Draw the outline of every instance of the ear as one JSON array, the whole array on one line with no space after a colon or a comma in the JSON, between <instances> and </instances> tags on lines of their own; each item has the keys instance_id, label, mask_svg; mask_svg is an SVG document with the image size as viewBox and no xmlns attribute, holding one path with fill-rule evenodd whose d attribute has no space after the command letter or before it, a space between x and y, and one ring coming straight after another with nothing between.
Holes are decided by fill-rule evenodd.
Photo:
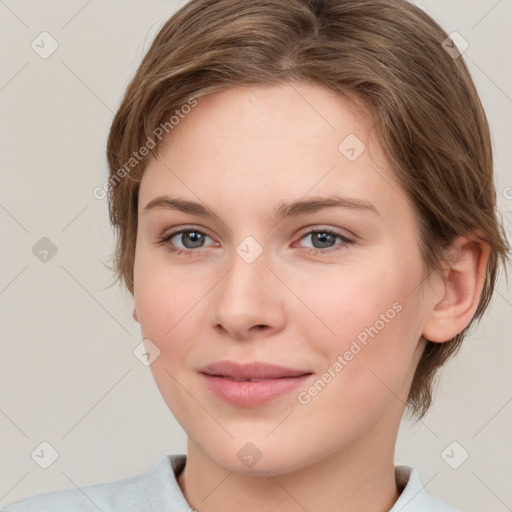
<instances>
[{"instance_id":1,"label":"ear","mask_svg":"<svg viewBox=\"0 0 512 512\"><path fill-rule=\"evenodd\" d=\"M465 237L459 237L453 242L451 250L452 256L450 266L445 270L444 281L444 293L439 301L439 294L434 298L431 309L424 324L423 337L433 342L444 342L451 339L467 327L471 321L477 309L485 281L488 260L490 255L490 248L489 244L478 239Z\"/></svg>"},{"instance_id":2,"label":"ear","mask_svg":"<svg viewBox=\"0 0 512 512\"><path fill-rule=\"evenodd\" d=\"M133 310L133 314L132 315L135 321L137 321L139 324L139 321L135 307Z\"/></svg>"}]
</instances>

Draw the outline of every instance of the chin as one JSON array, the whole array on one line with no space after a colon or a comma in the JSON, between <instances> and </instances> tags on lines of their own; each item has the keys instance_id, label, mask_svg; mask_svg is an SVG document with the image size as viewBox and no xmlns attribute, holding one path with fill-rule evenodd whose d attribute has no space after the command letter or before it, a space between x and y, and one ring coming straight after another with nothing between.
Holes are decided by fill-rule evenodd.
<instances>
[{"instance_id":1,"label":"chin","mask_svg":"<svg viewBox=\"0 0 512 512\"><path fill-rule=\"evenodd\" d=\"M225 470L239 475L252 476L267 476L291 473L315 463L319 457L303 453L297 445L293 447L284 447L281 440L277 446L269 442L249 442L239 443L235 441L228 446L218 445L209 449L203 449L209 458L217 465Z\"/></svg>"}]
</instances>

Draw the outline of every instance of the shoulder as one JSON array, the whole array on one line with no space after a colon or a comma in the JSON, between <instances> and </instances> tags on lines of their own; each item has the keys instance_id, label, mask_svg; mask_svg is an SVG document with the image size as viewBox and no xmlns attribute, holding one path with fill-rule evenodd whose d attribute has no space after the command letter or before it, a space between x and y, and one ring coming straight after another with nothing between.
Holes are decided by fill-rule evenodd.
<instances>
[{"instance_id":1,"label":"shoulder","mask_svg":"<svg viewBox=\"0 0 512 512\"><path fill-rule=\"evenodd\" d=\"M120 480L101 483L79 488L48 492L27 498L21 501L12 503L2 509L2 512L72 512L112 512L116 511L129 512L139 512L143 510L158 510L161 504L168 507L169 503L161 501L171 499L175 490L171 487L175 482L174 471L176 464L180 462L180 456L173 456L167 455L162 457L145 473Z\"/></svg>"},{"instance_id":2,"label":"shoulder","mask_svg":"<svg viewBox=\"0 0 512 512\"><path fill-rule=\"evenodd\" d=\"M404 465L395 466L395 473L396 481L399 487L403 488L401 495L393 507L389 512L449 512L461 512L461 511L442 501L428 494L421 481L419 474L414 468Z\"/></svg>"},{"instance_id":3,"label":"shoulder","mask_svg":"<svg viewBox=\"0 0 512 512\"><path fill-rule=\"evenodd\" d=\"M101 510L105 512L120 510L133 511L135 506L140 509L147 509L147 499L144 487L144 475L136 476L117 481L101 483L85 487L48 492L30 497L11 504L4 508L1 512L97 512Z\"/></svg>"}]
</instances>

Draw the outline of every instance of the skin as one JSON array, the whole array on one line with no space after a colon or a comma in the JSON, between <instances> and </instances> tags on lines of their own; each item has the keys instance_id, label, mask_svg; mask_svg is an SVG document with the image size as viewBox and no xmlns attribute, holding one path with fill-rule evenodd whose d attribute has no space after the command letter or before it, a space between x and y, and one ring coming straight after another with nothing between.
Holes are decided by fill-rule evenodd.
<instances>
[{"instance_id":1,"label":"skin","mask_svg":"<svg viewBox=\"0 0 512 512\"><path fill-rule=\"evenodd\" d=\"M478 305L489 251L487 246L461 237L454 242L453 263L442 278L425 279L413 210L396 180L372 128L371 119L347 99L317 85L298 83L276 87L236 87L198 99L198 105L175 127L146 169L140 187L134 281L135 317L143 333L161 352L150 366L162 397L188 435L187 465L177 480L189 504L199 512L264 511L388 511L400 496L394 478L394 445L414 371L424 348L420 336L440 343L449 340L469 323ZM197 372L203 366L222 359L270 362L314 372L305 386L263 406L245 409L220 400L207 389ZM397 303L402 308L307 405L298 402L298 391L306 390L349 349L353 340ZM360 209L330 208L272 222L272 212L280 202L334 194L370 201L379 213ZM219 217L205 217L161 207L143 211L153 198L164 194L201 203ZM337 146L350 134L355 134L367 147L355 161L349 161ZM238 255L236 247L250 235L264 251L251 264ZM236 454L249 441L261 452L261 459L249 469ZM202 247L185 234L159 245L158 238L183 228L205 233ZM350 244L335 236L321 246L311 228L321 232L325 227L355 241ZM171 245L190 253L170 252Z\"/></svg>"}]
</instances>

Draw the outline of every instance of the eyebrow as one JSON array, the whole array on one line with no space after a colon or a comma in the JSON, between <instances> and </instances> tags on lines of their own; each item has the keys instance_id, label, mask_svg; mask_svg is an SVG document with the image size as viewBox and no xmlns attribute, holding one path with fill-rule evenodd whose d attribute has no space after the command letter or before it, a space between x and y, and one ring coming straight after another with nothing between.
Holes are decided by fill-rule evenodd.
<instances>
[{"instance_id":1,"label":"eyebrow","mask_svg":"<svg viewBox=\"0 0 512 512\"><path fill-rule=\"evenodd\" d=\"M378 209L371 203L365 200L334 195L324 197L313 197L306 200L298 200L290 202L283 201L279 203L273 212L273 221L278 222L286 217L292 217L315 212L329 208L339 208L352 209L371 212L380 216ZM163 195L153 199L143 208L143 213L159 208L170 209L204 217L213 217L218 218L218 216L201 203L184 200Z\"/></svg>"}]
</instances>

